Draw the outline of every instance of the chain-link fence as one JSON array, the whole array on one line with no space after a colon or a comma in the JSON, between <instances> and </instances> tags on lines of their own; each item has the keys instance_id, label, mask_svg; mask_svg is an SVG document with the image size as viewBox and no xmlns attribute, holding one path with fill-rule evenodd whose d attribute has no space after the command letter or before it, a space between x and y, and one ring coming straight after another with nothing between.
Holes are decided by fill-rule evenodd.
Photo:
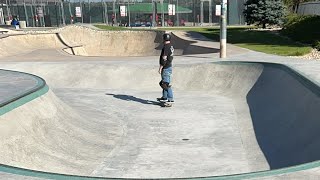
<instances>
[{"instance_id":1,"label":"chain-link fence","mask_svg":"<svg viewBox=\"0 0 320 180\"><path fill-rule=\"evenodd\" d=\"M46 26L44 27L58 26L62 26L66 24L79 23L102 23L117 26L205 26L219 23L219 16L216 16L216 5L221 4L220 0L0 0L0 24L9 23L14 17L21 21L25 21L27 26L31 27ZM229 24L244 24L244 20L242 12L243 8L244 0L234 0L228 2L228 20Z\"/></svg>"}]
</instances>

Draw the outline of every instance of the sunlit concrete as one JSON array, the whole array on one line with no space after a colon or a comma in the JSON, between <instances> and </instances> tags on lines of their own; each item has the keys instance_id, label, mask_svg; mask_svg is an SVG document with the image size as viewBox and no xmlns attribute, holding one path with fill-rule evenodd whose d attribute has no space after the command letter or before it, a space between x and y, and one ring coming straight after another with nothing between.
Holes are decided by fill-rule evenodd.
<instances>
[{"instance_id":1,"label":"sunlit concrete","mask_svg":"<svg viewBox=\"0 0 320 180\"><path fill-rule=\"evenodd\" d=\"M0 131L1 144L0 163L25 168L58 173L93 176L132 178L164 178L218 176L273 169L277 159L270 160L259 138L256 138L257 128L255 118L263 115L263 103L257 115L251 111L258 106L252 105L272 98L266 93L279 92L279 86L274 84L264 87L264 82L271 82L276 79L283 83L288 82L286 92L294 85L297 95L303 96L305 100L313 99L313 104L318 103L317 97L292 76L284 71L257 63L212 63L220 60L215 52L218 43L210 42L197 34L176 32L175 36L185 41L192 41L202 53L197 54L194 48L187 47L181 48L181 56L177 56L174 60L173 84L176 102L172 108L161 108L154 100L162 94L158 84L160 77L157 72L158 58L155 54L136 57L94 57L74 56L63 51L64 44L49 46L44 45L40 48L31 48L22 54L12 53L1 58L1 68L32 73L45 79L50 89L48 93L0 117L0 128L8 131ZM252 52L231 46L228 60L239 61L267 61L285 64L302 73L315 82L320 82L318 61L304 61ZM305 149L301 146L299 151L310 150L317 147L317 139L308 139L311 143ZM316 128L315 124L308 124L306 130L300 133L307 133L309 128ZM274 128L289 128L280 126L272 127L267 125L262 127L271 128L271 135ZM59 42L54 35L50 35L54 42ZM315 108L313 118L318 118ZM290 117L278 116L290 121ZM301 177L299 173L289 177ZM297 164L287 161L288 166ZM314 156L310 161L314 161L318 157ZM305 94L310 93L310 99ZM311 176L316 176L314 170ZM285 96L285 92L278 99ZM287 167L279 163L280 167Z\"/></svg>"}]
</instances>

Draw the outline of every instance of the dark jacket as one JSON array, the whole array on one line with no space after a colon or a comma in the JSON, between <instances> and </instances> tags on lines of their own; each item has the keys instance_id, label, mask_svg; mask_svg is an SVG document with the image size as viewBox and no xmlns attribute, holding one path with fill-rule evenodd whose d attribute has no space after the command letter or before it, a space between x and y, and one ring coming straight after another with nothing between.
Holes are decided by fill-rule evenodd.
<instances>
[{"instance_id":1,"label":"dark jacket","mask_svg":"<svg viewBox=\"0 0 320 180\"><path fill-rule=\"evenodd\" d=\"M19 21L17 19L13 19L11 23L11 25L16 26L14 25L19 25Z\"/></svg>"},{"instance_id":2,"label":"dark jacket","mask_svg":"<svg viewBox=\"0 0 320 180\"><path fill-rule=\"evenodd\" d=\"M163 66L164 69L171 67L172 67L172 64L174 49L170 42L169 44L165 44L162 49L159 61L159 64ZM163 59L163 56L167 56L167 59Z\"/></svg>"}]
</instances>

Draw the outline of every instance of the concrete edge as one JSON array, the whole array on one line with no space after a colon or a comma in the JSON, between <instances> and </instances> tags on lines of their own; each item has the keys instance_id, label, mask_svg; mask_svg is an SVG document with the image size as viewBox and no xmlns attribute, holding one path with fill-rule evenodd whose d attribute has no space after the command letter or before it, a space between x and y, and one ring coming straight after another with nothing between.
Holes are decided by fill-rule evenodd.
<instances>
[{"instance_id":1,"label":"concrete edge","mask_svg":"<svg viewBox=\"0 0 320 180\"><path fill-rule=\"evenodd\" d=\"M272 66L281 69L286 72L293 76L303 85L307 88L311 90L311 91L319 96L320 96L320 83L312 79L311 77L300 71L291 66L280 63L266 62L245 61L244 61L218 61L212 63L221 64L231 64L229 65L238 64L261 64L265 66Z\"/></svg>"},{"instance_id":2,"label":"concrete edge","mask_svg":"<svg viewBox=\"0 0 320 180\"><path fill-rule=\"evenodd\" d=\"M12 100L7 104L1 107L0 108L0 116L9 112L16 108L17 108L39 97L45 94L49 91L49 88L46 84L45 86L27 95L22 96L24 97L19 97L15 99L17 100ZM1 172L1 167L0 170Z\"/></svg>"},{"instance_id":3,"label":"concrete edge","mask_svg":"<svg viewBox=\"0 0 320 180\"><path fill-rule=\"evenodd\" d=\"M27 73L15 71L0 69L0 71L14 72L14 73L26 75L31 76L31 78L34 78L37 82L37 84L32 88L28 90L14 96L13 96L8 100L0 103L0 112L4 111L2 110L8 108L14 103L15 104L20 104L22 105L20 101L23 99L29 97L27 96L33 94L42 89L46 86L46 84L45 80L37 76ZM5 113L0 113L0 115L4 114ZM23 104L26 103L25 101Z\"/></svg>"},{"instance_id":4,"label":"concrete edge","mask_svg":"<svg viewBox=\"0 0 320 180\"><path fill-rule=\"evenodd\" d=\"M310 169L315 168L320 166L320 161L316 161L314 162L308 163L291 167L273 170L269 170L249 173L237 174L221 176L202 177L184 178L159 178L160 180L171 179L190 179L195 180L199 179L214 180L237 180L255 178L261 177L265 177L277 175L281 175ZM87 180L94 179L94 180L98 179L117 180L128 179L132 180L136 178L119 178L97 177L82 176L52 173L25 169L11 166L0 164L0 172L8 173L17 175L34 177L47 179L64 180Z\"/></svg>"},{"instance_id":5,"label":"concrete edge","mask_svg":"<svg viewBox=\"0 0 320 180\"><path fill-rule=\"evenodd\" d=\"M278 169L238 174L219 176L204 177L182 178L173 178L176 179L192 179L223 180L234 180L255 178L272 176L286 174L306 170L318 167L320 167L320 161L311 162L294 166ZM97 177L81 176L62 174L53 173L31 170L0 164L0 172L3 172L18 175L35 177L49 179L65 180L68 179L74 180L75 179L85 180L92 179L131 179L129 178L117 178ZM236 64L260 64L265 65L276 66L297 77L300 82L306 86L311 90L316 88L316 93L320 93L320 89L319 84L305 76L292 68L286 65L278 63L258 62L248 62L226 61L220 61L218 62L214 62L212 63L219 64L231 65ZM0 108L0 113L1 115L34 99L48 92L49 88L46 84L44 86L36 91L29 94L5 106ZM161 179L172 179L170 178L158 178Z\"/></svg>"}]
</instances>

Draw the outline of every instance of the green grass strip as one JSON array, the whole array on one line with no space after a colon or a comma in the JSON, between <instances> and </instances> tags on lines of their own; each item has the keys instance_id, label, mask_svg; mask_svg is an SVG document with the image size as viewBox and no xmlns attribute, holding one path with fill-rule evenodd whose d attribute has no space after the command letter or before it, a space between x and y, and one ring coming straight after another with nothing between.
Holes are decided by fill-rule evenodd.
<instances>
[{"instance_id":1,"label":"green grass strip","mask_svg":"<svg viewBox=\"0 0 320 180\"><path fill-rule=\"evenodd\" d=\"M125 31L130 30L130 29L123 27L114 26L100 25L93 25L96 27L103 30L112 31Z\"/></svg>"},{"instance_id":2,"label":"green grass strip","mask_svg":"<svg viewBox=\"0 0 320 180\"><path fill-rule=\"evenodd\" d=\"M249 27L228 27L227 34L227 42L237 46L255 51L271 54L283 56L301 56L310 53L312 49L312 47L292 40L288 38L281 36L278 31L260 31L255 28ZM206 37L215 41L220 42L220 31L219 27L203 28L196 27L198 28L158 28L165 30L173 30L192 31L200 33Z\"/></svg>"}]
</instances>

